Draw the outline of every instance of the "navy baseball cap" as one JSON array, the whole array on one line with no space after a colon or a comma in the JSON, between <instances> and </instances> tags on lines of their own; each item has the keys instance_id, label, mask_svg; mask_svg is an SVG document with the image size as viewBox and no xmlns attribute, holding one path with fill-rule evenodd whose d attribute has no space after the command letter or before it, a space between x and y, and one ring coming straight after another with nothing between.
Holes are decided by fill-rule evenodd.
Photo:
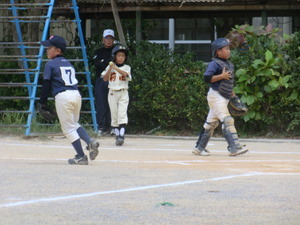
<instances>
[{"instance_id":1,"label":"navy baseball cap","mask_svg":"<svg viewBox=\"0 0 300 225\"><path fill-rule=\"evenodd\" d=\"M66 47L67 45L65 40L63 40L65 39L59 36L51 36L48 40L44 41L41 42L42 45L48 47L55 46L57 48L61 49L63 53L64 51L65 53Z\"/></svg>"}]
</instances>

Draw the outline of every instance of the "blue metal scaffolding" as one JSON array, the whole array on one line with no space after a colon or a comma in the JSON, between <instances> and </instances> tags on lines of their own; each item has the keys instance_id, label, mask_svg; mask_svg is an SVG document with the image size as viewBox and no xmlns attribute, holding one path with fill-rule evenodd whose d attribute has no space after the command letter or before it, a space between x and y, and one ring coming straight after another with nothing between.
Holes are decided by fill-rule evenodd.
<instances>
[{"instance_id":1,"label":"blue metal scaffolding","mask_svg":"<svg viewBox=\"0 0 300 225\"><path fill-rule=\"evenodd\" d=\"M41 69L45 60L43 58L44 48L39 42L46 40L52 23L75 23L76 25L80 46L73 46L69 49L77 49L81 51L82 58L70 59L70 61L83 63L84 68L82 72L78 72L77 74L85 75L85 84L80 86L88 89L88 97L83 96L83 100L86 100L90 102L90 111L82 112L83 113L90 113L92 118L92 125L95 132L97 132L97 125L95 112L93 92L85 44L76 0L64 1L64 6L60 7L55 5L55 0L51 0L47 3L42 3L38 2L25 4L17 3L13 0L10 0L9 3L0 3L0 10L4 10L7 14L3 16L0 13L0 23L13 24L17 37L17 41L5 42L0 42L0 47L2 50L2 55L0 55L0 61L8 62L13 61L18 62L19 68L0 68L0 75L25 75L26 83L19 83L8 82L0 83L0 87L14 88L21 87L27 88L28 96L0 96L0 100L29 100L28 110L5 110L1 109L0 113L23 113L27 115L27 123L22 125L20 124L0 124L0 127L24 127L26 136L32 135L31 128L33 119L36 115L35 110L35 101L39 99L37 96L38 82L41 75L42 74ZM22 31L22 24L26 23L36 23L43 24L41 38L36 41L31 40L26 42L24 40L24 28ZM61 20L52 18L54 10L65 10L74 16L74 20ZM46 15L22 15L25 10L39 10L39 12L46 12ZM13 49L14 52L20 52L19 55L11 55L3 54L4 50L2 49ZM27 54L31 49L36 49L38 52L32 55ZM32 63L35 63L36 67L32 68Z\"/></svg>"}]
</instances>

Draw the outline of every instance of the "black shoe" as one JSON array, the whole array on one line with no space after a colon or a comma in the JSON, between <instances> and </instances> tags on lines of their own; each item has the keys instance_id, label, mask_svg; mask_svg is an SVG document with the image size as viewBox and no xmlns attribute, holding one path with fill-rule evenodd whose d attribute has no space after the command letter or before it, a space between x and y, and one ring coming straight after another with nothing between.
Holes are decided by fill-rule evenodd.
<instances>
[{"instance_id":1,"label":"black shoe","mask_svg":"<svg viewBox=\"0 0 300 225\"><path fill-rule=\"evenodd\" d=\"M201 150L197 147L196 146L192 152L193 154L203 156L210 156L210 152L206 149Z\"/></svg>"},{"instance_id":2,"label":"black shoe","mask_svg":"<svg viewBox=\"0 0 300 225\"><path fill-rule=\"evenodd\" d=\"M98 136L101 137L106 136L108 133L108 131L103 129L99 129L98 132Z\"/></svg>"},{"instance_id":3,"label":"black shoe","mask_svg":"<svg viewBox=\"0 0 300 225\"><path fill-rule=\"evenodd\" d=\"M115 130L115 128L112 128L110 132L111 137L112 136L115 136L116 135Z\"/></svg>"},{"instance_id":4,"label":"black shoe","mask_svg":"<svg viewBox=\"0 0 300 225\"><path fill-rule=\"evenodd\" d=\"M231 152L230 151L229 156L235 156L243 154L249 151L248 150L246 147L247 146L243 146L239 148L235 151L237 152Z\"/></svg>"},{"instance_id":5,"label":"black shoe","mask_svg":"<svg viewBox=\"0 0 300 225\"><path fill-rule=\"evenodd\" d=\"M68 160L68 163L71 164L86 165L88 165L88 159L86 155L85 155L82 157L81 157L77 155L75 155L75 158L71 159Z\"/></svg>"},{"instance_id":6,"label":"black shoe","mask_svg":"<svg viewBox=\"0 0 300 225\"><path fill-rule=\"evenodd\" d=\"M116 145L118 146L122 146L124 142L124 138L125 140L124 136L117 136L116 139Z\"/></svg>"},{"instance_id":7,"label":"black shoe","mask_svg":"<svg viewBox=\"0 0 300 225\"><path fill-rule=\"evenodd\" d=\"M95 139L91 138L93 139L90 139L90 143L88 145L87 150L89 150L89 156L91 160L95 160L96 156L97 158L98 152L99 154L98 147L100 146L99 141L98 143Z\"/></svg>"}]
</instances>

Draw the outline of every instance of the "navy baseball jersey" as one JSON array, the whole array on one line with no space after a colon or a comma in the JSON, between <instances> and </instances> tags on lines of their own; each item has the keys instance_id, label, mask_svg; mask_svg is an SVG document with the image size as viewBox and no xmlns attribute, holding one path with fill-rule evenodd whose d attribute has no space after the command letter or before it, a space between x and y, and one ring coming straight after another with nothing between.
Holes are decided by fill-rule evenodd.
<instances>
[{"instance_id":1,"label":"navy baseball jersey","mask_svg":"<svg viewBox=\"0 0 300 225\"><path fill-rule=\"evenodd\" d=\"M211 61L208 65L206 70L204 74L204 76L218 75L222 73L222 69L214 60L212 61ZM210 83L210 86L212 89L217 91L219 86L221 82L221 80L216 82Z\"/></svg>"},{"instance_id":2,"label":"navy baseball jersey","mask_svg":"<svg viewBox=\"0 0 300 225\"><path fill-rule=\"evenodd\" d=\"M49 61L45 64L44 76L44 80L51 80L52 91L52 95L54 96L61 92L68 90L78 90L77 82L78 84L78 82L75 75L75 70L71 63L62 56L60 55Z\"/></svg>"}]
</instances>

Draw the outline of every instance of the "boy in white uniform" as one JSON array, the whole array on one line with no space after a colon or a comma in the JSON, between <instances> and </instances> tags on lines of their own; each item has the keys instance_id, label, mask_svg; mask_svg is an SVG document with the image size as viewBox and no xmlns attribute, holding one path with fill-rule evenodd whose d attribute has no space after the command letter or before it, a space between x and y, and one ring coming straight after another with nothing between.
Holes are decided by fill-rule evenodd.
<instances>
[{"instance_id":1,"label":"boy in white uniform","mask_svg":"<svg viewBox=\"0 0 300 225\"><path fill-rule=\"evenodd\" d=\"M116 145L120 146L124 144L125 127L128 122L127 110L129 102L128 83L132 80L131 73L131 67L125 64L128 55L128 51L125 47L121 45L116 45L112 51L112 60L106 68L101 74L104 81L109 81L109 89L108 100L111 113L111 126L115 129L116 137Z\"/></svg>"}]
</instances>

